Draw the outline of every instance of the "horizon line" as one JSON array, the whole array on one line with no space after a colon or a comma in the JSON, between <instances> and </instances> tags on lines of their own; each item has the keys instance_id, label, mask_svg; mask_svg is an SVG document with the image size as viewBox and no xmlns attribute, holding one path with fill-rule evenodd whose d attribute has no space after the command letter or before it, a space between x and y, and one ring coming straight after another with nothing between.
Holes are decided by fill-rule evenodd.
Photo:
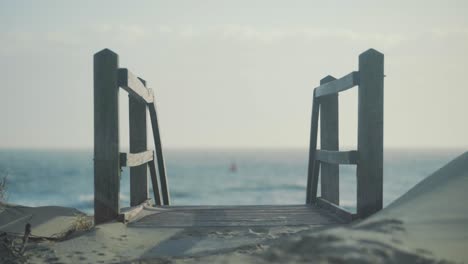
<instances>
[{"instance_id":1,"label":"horizon line","mask_svg":"<svg viewBox=\"0 0 468 264\"><path fill-rule=\"evenodd\" d=\"M308 152L308 147L290 146L285 147L267 146L211 146L206 147L194 146L183 147L177 146L179 147L164 147L164 150L169 151L215 151L219 150L246 151L259 151L268 150L272 151L279 150L307 150ZM0 150L5 151L5 150L22 151L92 151L94 147L21 147L4 147L0 146ZM468 147L459 147L449 146L445 147L439 146L384 146L384 150L452 150L454 151L459 150L464 151L468 151ZM353 150L357 148L354 146L344 146L340 148L340 152L341 151ZM129 147L127 146L121 148L122 151L128 151Z\"/></svg>"}]
</instances>

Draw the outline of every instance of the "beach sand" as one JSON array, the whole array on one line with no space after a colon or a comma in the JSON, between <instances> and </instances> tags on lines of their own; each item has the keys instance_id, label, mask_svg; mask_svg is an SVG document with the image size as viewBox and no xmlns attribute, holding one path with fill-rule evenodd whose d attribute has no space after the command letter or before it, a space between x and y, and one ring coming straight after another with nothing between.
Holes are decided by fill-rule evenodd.
<instances>
[{"instance_id":1,"label":"beach sand","mask_svg":"<svg viewBox=\"0 0 468 264\"><path fill-rule=\"evenodd\" d=\"M124 224L116 222L100 225L86 232L69 233L65 241L48 241L32 242L27 245L24 261L30 263L221 263L412 263L468 263L468 205L466 201L468 186L468 151L428 177L382 211L362 221L355 222L349 225L324 229L318 229L311 226L258 227L178 228L129 228ZM70 217L69 212L48 209L47 214L53 219L61 219L73 226L72 218L59 218L61 214ZM45 232L46 220L43 224L43 234L58 233L50 224L50 231Z\"/></svg>"}]
</instances>

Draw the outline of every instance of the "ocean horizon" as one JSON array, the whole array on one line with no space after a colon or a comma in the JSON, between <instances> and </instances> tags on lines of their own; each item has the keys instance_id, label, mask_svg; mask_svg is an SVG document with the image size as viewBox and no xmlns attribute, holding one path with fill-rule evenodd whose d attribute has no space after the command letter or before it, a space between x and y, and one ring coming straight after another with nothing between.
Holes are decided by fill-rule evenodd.
<instances>
[{"instance_id":1,"label":"ocean horizon","mask_svg":"<svg viewBox=\"0 0 468 264\"><path fill-rule=\"evenodd\" d=\"M305 194L307 180L308 150L296 148L185 148L171 148L164 152L172 205L205 205L304 204ZM7 177L7 191L6 202L30 206L56 205L76 208L93 215L93 149L0 149L0 177ZM386 148L384 152L384 206L388 205L430 174L464 152L463 149ZM340 205L355 212L356 200L356 167L352 165L340 165ZM123 168L121 176L121 207L129 206L129 168ZM149 197L153 194L150 188Z\"/></svg>"}]
</instances>

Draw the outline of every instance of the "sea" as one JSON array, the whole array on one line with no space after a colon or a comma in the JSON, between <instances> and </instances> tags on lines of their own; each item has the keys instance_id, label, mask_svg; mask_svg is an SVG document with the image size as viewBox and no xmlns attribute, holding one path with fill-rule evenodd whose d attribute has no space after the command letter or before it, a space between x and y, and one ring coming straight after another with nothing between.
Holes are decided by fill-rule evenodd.
<instances>
[{"instance_id":1,"label":"sea","mask_svg":"<svg viewBox=\"0 0 468 264\"><path fill-rule=\"evenodd\" d=\"M304 149L265 149L261 150L247 149L170 149L164 152L171 200L172 205L223 205L304 204L306 193L308 151ZM4 199L9 203L30 206L56 205L76 208L89 214L93 214L93 150L14 150L2 149L0 153L0 177L6 177L6 195ZM465 151L458 149L386 149L384 153L384 206L389 204L432 173ZM355 211L356 201L356 167L352 165L340 165L340 205L351 211ZM120 195L121 207L129 206L129 168L123 168L121 175L121 190Z\"/></svg>"}]
</instances>

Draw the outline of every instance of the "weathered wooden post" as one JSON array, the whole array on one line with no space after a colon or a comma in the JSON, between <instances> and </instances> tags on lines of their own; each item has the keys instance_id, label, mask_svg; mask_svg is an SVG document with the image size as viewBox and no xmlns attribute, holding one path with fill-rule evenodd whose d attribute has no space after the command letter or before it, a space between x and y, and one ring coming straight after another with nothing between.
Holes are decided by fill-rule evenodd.
<instances>
[{"instance_id":1,"label":"weathered wooden post","mask_svg":"<svg viewBox=\"0 0 468 264\"><path fill-rule=\"evenodd\" d=\"M317 147L318 126L319 118L320 106L319 99L315 95L315 91L314 89L312 104L311 127L310 133L309 150L308 175L307 181L306 200L306 204L313 204L316 199L317 188L318 182L318 174L320 163L315 159Z\"/></svg>"},{"instance_id":2,"label":"weathered wooden post","mask_svg":"<svg viewBox=\"0 0 468 264\"><path fill-rule=\"evenodd\" d=\"M357 213L359 217L364 218L382 209L383 203L383 101L384 93L383 89L384 81L384 55L374 49L370 49L359 56L359 74L360 78L358 92L358 146L359 160L357 168Z\"/></svg>"},{"instance_id":3,"label":"weathered wooden post","mask_svg":"<svg viewBox=\"0 0 468 264\"><path fill-rule=\"evenodd\" d=\"M320 98L320 126L321 150L339 151L339 123L338 100L338 93L334 93ZM321 164L321 197L334 204L339 205L339 164L321 163ZM337 79L331 76L327 76L320 81L320 85L336 80Z\"/></svg>"},{"instance_id":4,"label":"weathered wooden post","mask_svg":"<svg viewBox=\"0 0 468 264\"><path fill-rule=\"evenodd\" d=\"M159 127L156 109L156 105L154 101L152 103L148 104L148 108L151 120L154 141L157 161L157 165L160 179L161 190L162 194L162 201L164 205L170 205L170 196L168 186L168 181L166 175L165 162L163 157L162 146L159 129Z\"/></svg>"},{"instance_id":5,"label":"weathered wooden post","mask_svg":"<svg viewBox=\"0 0 468 264\"><path fill-rule=\"evenodd\" d=\"M130 153L139 153L147 150L147 133L146 110L146 104L137 99L134 95L129 94L129 126L130 148ZM135 167L130 167L130 206L136 206L142 203L148 199L147 167L147 164L143 164ZM139 79L146 87L146 81L140 78Z\"/></svg>"},{"instance_id":6,"label":"weathered wooden post","mask_svg":"<svg viewBox=\"0 0 468 264\"><path fill-rule=\"evenodd\" d=\"M108 49L104 49L94 55L94 214L95 224L98 224L116 219L119 214L120 167L119 150L118 96L119 92L117 71L118 69L118 55Z\"/></svg>"}]
</instances>

